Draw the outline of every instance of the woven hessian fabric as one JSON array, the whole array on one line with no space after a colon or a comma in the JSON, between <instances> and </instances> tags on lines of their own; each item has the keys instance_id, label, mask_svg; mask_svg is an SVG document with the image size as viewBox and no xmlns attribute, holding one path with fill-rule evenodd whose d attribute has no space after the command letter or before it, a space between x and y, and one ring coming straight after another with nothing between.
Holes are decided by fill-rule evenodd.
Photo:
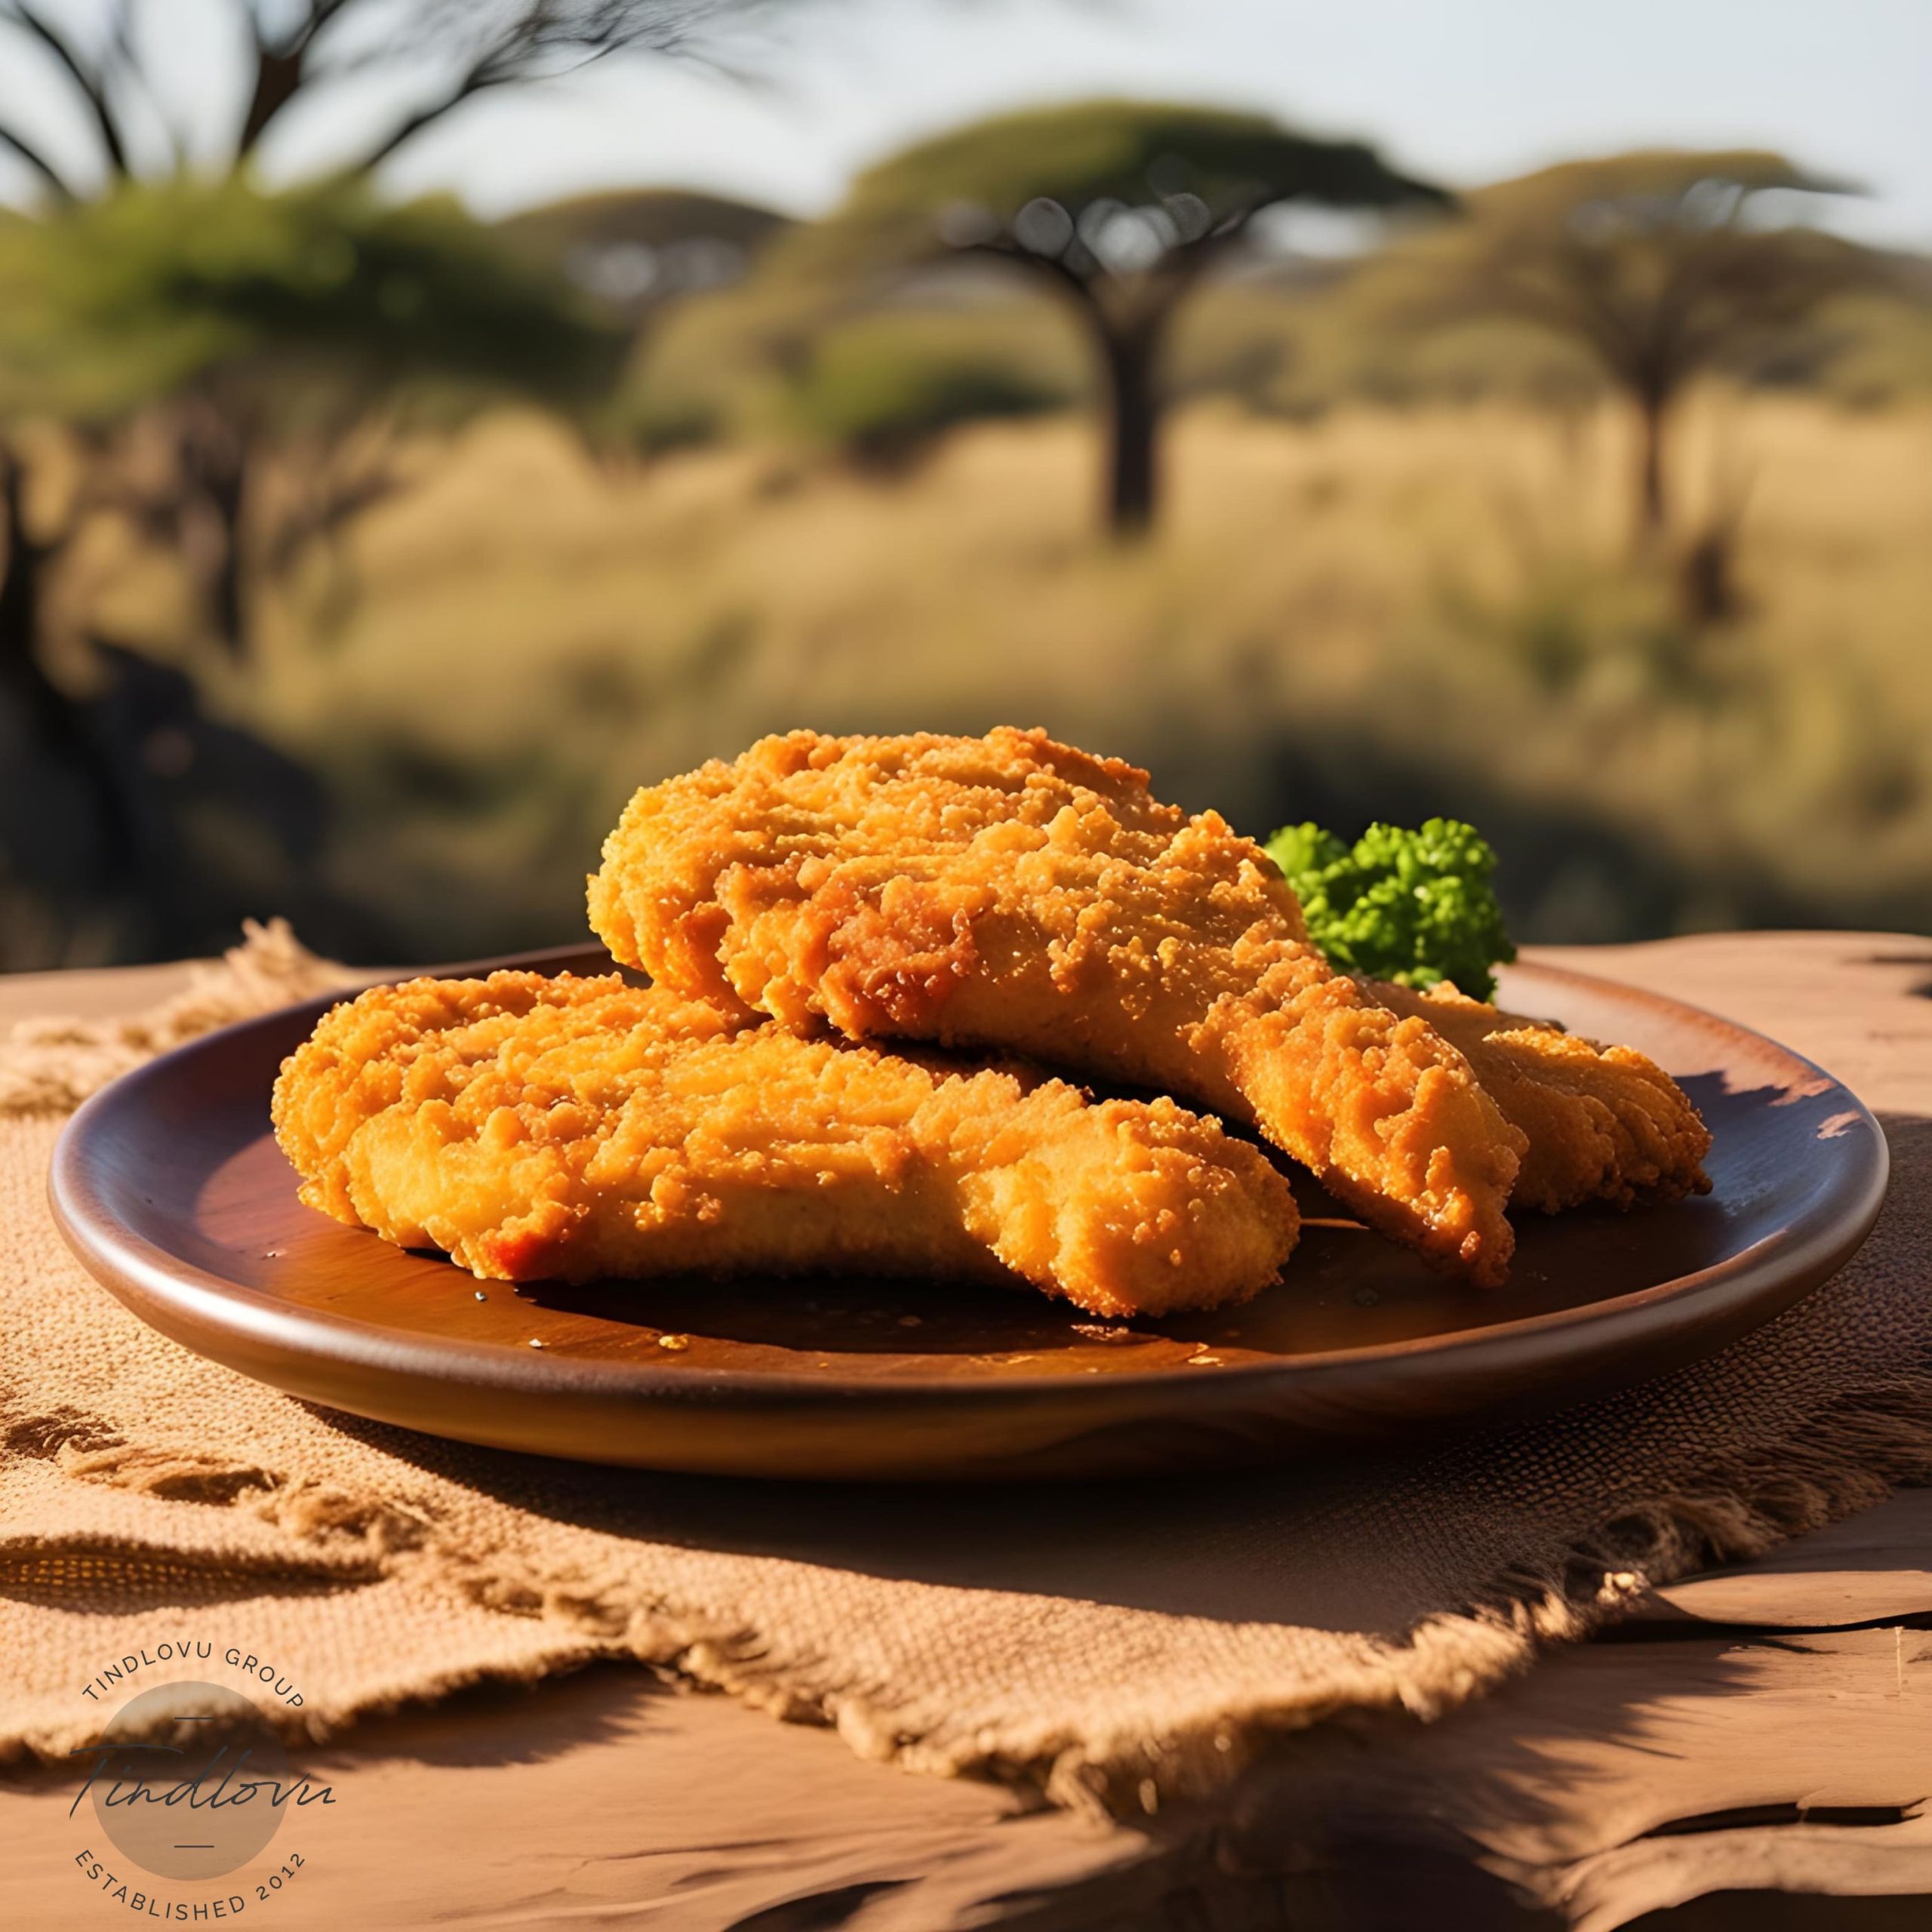
<instances>
[{"instance_id":1,"label":"woven hessian fabric","mask_svg":"<svg viewBox=\"0 0 1932 1932\"><path fill-rule=\"evenodd\" d=\"M1431 1450L1218 1477L1029 1489L801 1488L608 1471L484 1451L329 1414L212 1364L147 1330L68 1256L45 1208L45 1168L66 1106L99 1078L196 1029L311 992L325 970L271 932L170 1008L130 1024L34 1026L0 1051L0 1752L59 1755L94 1737L114 1697L87 1697L104 1666L186 1641L238 1647L300 1689L300 1706L266 1700L291 1730L320 1735L364 1714L487 1678L531 1678L593 1657L627 1656L792 1718L832 1722L860 1752L923 1770L1003 1777L1067 1803L1138 1808L1225 1777L1272 1733L1357 1706L1440 1712L1531 1660L1539 1644L1581 1635L1654 1582L1743 1555L1869 1503L1932 1466L1932 1121L1894 1113L1893 1189L1877 1232L1851 1266L1794 1311L1710 1362L1555 1420ZM1893 1051L1874 1021L1867 1064L1834 1067L1856 1086Z\"/></svg>"}]
</instances>

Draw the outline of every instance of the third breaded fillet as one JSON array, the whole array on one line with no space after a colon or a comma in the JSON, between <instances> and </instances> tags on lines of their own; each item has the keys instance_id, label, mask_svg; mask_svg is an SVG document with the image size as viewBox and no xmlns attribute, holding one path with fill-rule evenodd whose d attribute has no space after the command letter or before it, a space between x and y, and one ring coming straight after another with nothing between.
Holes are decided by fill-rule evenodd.
<instances>
[{"instance_id":1,"label":"third breaded fillet","mask_svg":"<svg viewBox=\"0 0 1932 1932\"><path fill-rule=\"evenodd\" d=\"M1490 1283L1503 1278L1513 1241L1503 1214L1522 1143L1457 1053L1419 1018L1392 1015L1308 944L1295 898L1268 857L1211 812L1193 819L1149 796L1144 772L1054 743L1041 733L1000 729L985 737L829 738L799 731L637 794L610 839L590 892L592 923L617 957L687 992L808 1028L826 1019L851 1038L895 1036L992 1046L1179 1095L1254 1124L1374 1225Z\"/></svg>"},{"instance_id":2,"label":"third breaded fillet","mask_svg":"<svg viewBox=\"0 0 1932 1932\"><path fill-rule=\"evenodd\" d=\"M310 1205L404 1246L438 1246L479 1276L520 1281L667 1274L845 1270L949 1275L1012 1284L1018 1277L1096 1314L1152 1315L1245 1299L1271 1281L1294 1243L1298 1223L1288 1186L1259 1151L1168 1100L1090 1102L1076 1089L1021 1067L958 1071L758 1023L623 980L501 971L485 980L422 980L374 989L328 1014L284 1067L273 1095L274 1128Z\"/></svg>"},{"instance_id":3,"label":"third breaded fillet","mask_svg":"<svg viewBox=\"0 0 1932 1932\"><path fill-rule=\"evenodd\" d=\"M1684 1091L1648 1057L1630 1047L1604 1045L1467 998L1448 985L1423 993L1368 980L1371 995L1394 1011L1422 1017L1466 1056L1485 1088L1528 1142L1511 1198L1514 1204L1552 1213L1595 1199L1627 1207L1641 1201L1669 1201L1710 1188L1702 1166L1712 1136Z\"/></svg>"}]
</instances>

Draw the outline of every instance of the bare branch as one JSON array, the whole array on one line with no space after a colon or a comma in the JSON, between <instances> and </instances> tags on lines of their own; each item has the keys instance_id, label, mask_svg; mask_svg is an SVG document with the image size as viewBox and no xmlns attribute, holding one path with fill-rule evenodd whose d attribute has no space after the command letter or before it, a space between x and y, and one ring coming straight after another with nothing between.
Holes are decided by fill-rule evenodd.
<instances>
[{"instance_id":1,"label":"bare branch","mask_svg":"<svg viewBox=\"0 0 1932 1932\"><path fill-rule=\"evenodd\" d=\"M492 87L505 84L507 77L491 78L487 70L488 63L479 61L462 75L442 97L414 110L365 155L359 165L365 170L373 170L424 129L436 123L464 103Z\"/></svg>"},{"instance_id":2,"label":"bare branch","mask_svg":"<svg viewBox=\"0 0 1932 1932\"><path fill-rule=\"evenodd\" d=\"M242 8L251 45L257 51L298 52L309 45L323 28L355 0L309 0L299 14L278 30L272 30L266 21L260 0L242 0Z\"/></svg>"},{"instance_id":3,"label":"bare branch","mask_svg":"<svg viewBox=\"0 0 1932 1932\"><path fill-rule=\"evenodd\" d=\"M187 166L190 146L183 128L173 118L152 75L143 61L136 47L134 29L134 0L117 0L112 17L107 42L108 57L103 61L103 83L109 80L108 60L111 60L114 75L135 89L146 102L168 145L172 168L178 174Z\"/></svg>"},{"instance_id":4,"label":"bare branch","mask_svg":"<svg viewBox=\"0 0 1932 1932\"><path fill-rule=\"evenodd\" d=\"M478 94L505 85L528 85L565 78L615 54L640 51L689 57L700 48L707 26L721 17L759 11L765 0L527 0L479 39L472 36L469 59L441 95L412 111L358 164L365 169L377 166L414 137ZM448 46L477 15L474 5L457 4L426 8L411 40L416 51L429 51ZM411 50L392 47L388 54Z\"/></svg>"},{"instance_id":5,"label":"bare branch","mask_svg":"<svg viewBox=\"0 0 1932 1932\"><path fill-rule=\"evenodd\" d=\"M310 46L318 35L344 8L352 0L311 0L305 15L287 43L287 51L301 51Z\"/></svg>"},{"instance_id":6,"label":"bare branch","mask_svg":"<svg viewBox=\"0 0 1932 1932\"><path fill-rule=\"evenodd\" d=\"M269 126L302 89L303 81L302 54L285 54L258 45L254 81L242 124L235 140L235 158L239 162L252 154Z\"/></svg>"},{"instance_id":7,"label":"bare branch","mask_svg":"<svg viewBox=\"0 0 1932 1932\"><path fill-rule=\"evenodd\" d=\"M12 25L41 44L66 72L85 102L99 134L109 170L115 178L126 179L131 172L125 144L107 94L104 72L84 58L60 31L25 0L8 0L0 8L0 23Z\"/></svg>"},{"instance_id":8,"label":"bare branch","mask_svg":"<svg viewBox=\"0 0 1932 1932\"><path fill-rule=\"evenodd\" d=\"M1042 277L1060 296L1070 300L1084 318L1092 321L1104 313L1094 285L1061 257L1038 253L1001 238L968 243L956 251L962 254L983 255Z\"/></svg>"},{"instance_id":9,"label":"bare branch","mask_svg":"<svg viewBox=\"0 0 1932 1932\"><path fill-rule=\"evenodd\" d=\"M24 137L0 123L0 146L26 163L60 202L70 202L77 198L75 190L43 153Z\"/></svg>"},{"instance_id":10,"label":"bare branch","mask_svg":"<svg viewBox=\"0 0 1932 1932\"><path fill-rule=\"evenodd\" d=\"M309 83L313 75L309 57L317 37L354 0L311 0L291 30L277 37L266 32L259 11L252 5L245 9L255 59L255 78L235 149L238 162L252 154L270 125Z\"/></svg>"},{"instance_id":11,"label":"bare branch","mask_svg":"<svg viewBox=\"0 0 1932 1932\"><path fill-rule=\"evenodd\" d=\"M777 0L426 0L392 17L354 0L309 0L288 26L268 24L263 8L253 0L245 8L254 60L254 81L235 143L238 159L253 154L269 128L300 96L371 71L420 66L431 91L354 163L359 171L375 167L421 132L481 93L500 87L562 78L614 54L633 49L691 57L700 53L708 29L722 20L762 11Z\"/></svg>"},{"instance_id":12,"label":"bare branch","mask_svg":"<svg viewBox=\"0 0 1932 1932\"><path fill-rule=\"evenodd\" d=\"M1204 234L1169 247L1143 275L1145 293L1139 306L1148 326L1157 327L1164 323L1182 298L1199 282L1210 269L1244 242L1254 218L1270 203L1258 201L1221 221Z\"/></svg>"}]
</instances>

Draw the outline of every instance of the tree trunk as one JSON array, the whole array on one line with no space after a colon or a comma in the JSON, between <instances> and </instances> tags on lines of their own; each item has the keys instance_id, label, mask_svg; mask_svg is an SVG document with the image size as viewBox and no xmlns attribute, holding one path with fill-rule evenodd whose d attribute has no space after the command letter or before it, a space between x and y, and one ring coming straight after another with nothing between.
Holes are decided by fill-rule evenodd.
<instances>
[{"instance_id":1,"label":"tree trunk","mask_svg":"<svg viewBox=\"0 0 1932 1932\"><path fill-rule=\"evenodd\" d=\"M1100 318L1099 331L1107 380L1109 460L1107 514L1109 528L1115 538L1131 541L1145 535L1152 525L1158 497L1157 438L1160 405L1156 385L1159 330L1145 324L1121 328Z\"/></svg>"},{"instance_id":2,"label":"tree trunk","mask_svg":"<svg viewBox=\"0 0 1932 1932\"><path fill-rule=\"evenodd\" d=\"M243 522L248 464L238 445L232 464L216 468L208 480L208 499L220 523L223 539L217 552L210 594L211 614L215 633L233 659L244 657L248 640L245 592Z\"/></svg>"},{"instance_id":3,"label":"tree trunk","mask_svg":"<svg viewBox=\"0 0 1932 1932\"><path fill-rule=\"evenodd\" d=\"M41 668L37 651L42 574L48 552L29 531L25 518L25 467L12 451L0 445L0 688L13 693L32 721L43 733L55 724L60 696Z\"/></svg>"},{"instance_id":4,"label":"tree trunk","mask_svg":"<svg viewBox=\"0 0 1932 1932\"><path fill-rule=\"evenodd\" d=\"M39 635L46 573L60 545L42 541L29 529L25 514L26 467L16 452L0 443L0 708L12 708L26 736L26 771L0 771L0 780L27 788L10 798L0 794L0 825L11 822L25 848L11 854L12 870L35 897L68 921L95 915L135 884L135 839L119 783L88 731L84 710L46 675L38 654Z\"/></svg>"},{"instance_id":5,"label":"tree trunk","mask_svg":"<svg viewBox=\"0 0 1932 1932\"><path fill-rule=\"evenodd\" d=\"M254 82L244 122L235 146L237 160L244 160L252 155L268 126L301 89L306 77L303 72L306 48L291 53L281 52L264 47L258 48Z\"/></svg>"},{"instance_id":6,"label":"tree trunk","mask_svg":"<svg viewBox=\"0 0 1932 1932\"><path fill-rule=\"evenodd\" d=\"M1652 550L1660 546L1667 533L1669 519L1666 465L1668 398L1660 393L1639 394L1638 514L1637 529L1639 547Z\"/></svg>"},{"instance_id":7,"label":"tree trunk","mask_svg":"<svg viewBox=\"0 0 1932 1932\"><path fill-rule=\"evenodd\" d=\"M203 395L187 398L180 407L177 432L183 488L197 512L186 533L186 552L203 595L209 626L231 657L238 661L247 655L249 615L245 523L254 439L240 405L218 396Z\"/></svg>"}]
</instances>

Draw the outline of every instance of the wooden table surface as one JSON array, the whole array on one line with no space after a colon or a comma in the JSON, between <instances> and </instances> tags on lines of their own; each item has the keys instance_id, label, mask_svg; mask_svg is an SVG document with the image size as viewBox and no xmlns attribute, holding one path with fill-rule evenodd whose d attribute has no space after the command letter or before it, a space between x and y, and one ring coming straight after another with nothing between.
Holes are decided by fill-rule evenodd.
<instances>
[{"instance_id":1,"label":"wooden table surface","mask_svg":"<svg viewBox=\"0 0 1932 1932\"><path fill-rule=\"evenodd\" d=\"M1877 1932L1932 1924L1932 1491L1906 1491L1879 1508L1742 1565L1656 1592L1640 1616L1431 1726L1396 1719L1331 1724L1291 1740L1213 1805L1174 1809L1131 1829L1028 1808L997 1787L919 1778L860 1761L833 1736L659 1684L640 1670L604 1665L525 1690L481 1690L362 1726L301 1760L339 1801L301 1829L308 1852L300 1879L259 1912L278 1925L757 1927L761 1932L1004 1925L1190 1928L1407 1927L1812 1928ZM1660 988L1758 1026L1829 1066L1887 1050L1863 1096L1881 1111L1932 1112L1932 942L1871 934L1721 937L1546 956ZM10 1924L85 1927L119 1918L71 1865L72 1773L33 1768L0 1777L0 1889ZM128 983L45 975L0 984L0 1014L129 1004ZM1857 994L1820 1002L1821 979ZM162 991L174 969L143 971Z\"/></svg>"}]
</instances>

